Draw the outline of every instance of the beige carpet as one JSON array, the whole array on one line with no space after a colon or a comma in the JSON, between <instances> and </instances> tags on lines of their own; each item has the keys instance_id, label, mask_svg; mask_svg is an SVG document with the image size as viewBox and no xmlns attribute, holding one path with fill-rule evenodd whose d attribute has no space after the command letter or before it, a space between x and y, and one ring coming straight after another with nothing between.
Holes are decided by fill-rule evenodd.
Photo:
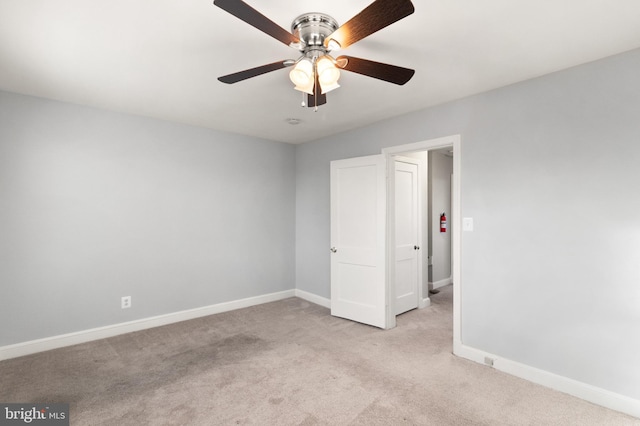
<instances>
[{"instance_id":1,"label":"beige carpet","mask_svg":"<svg viewBox=\"0 0 640 426\"><path fill-rule=\"evenodd\" d=\"M432 307L399 316L397 329L385 331L329 316L328 310L296 298L6 361L0 362L0 402L66 402L71 403L71 425L476 425L640 425L639 420L542 387L453 356L451 287L432 297Z\"/></svg>"}]
</instances>

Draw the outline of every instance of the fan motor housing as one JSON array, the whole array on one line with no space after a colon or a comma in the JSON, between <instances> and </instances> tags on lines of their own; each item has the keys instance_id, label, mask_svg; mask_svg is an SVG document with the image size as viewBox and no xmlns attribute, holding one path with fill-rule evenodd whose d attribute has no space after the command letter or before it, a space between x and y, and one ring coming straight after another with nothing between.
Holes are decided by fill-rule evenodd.
<instances>
[{"instance_id":1,"label":"fan motor housing","mask_svg":"<svg viewBox=\"0 0 640 426\"><path fill-rule=\"evenodd\" d=\"M306 47L314 47L323 46L325 38L334 32L339 26L336 20L326 14L318 13L305 13L294 20L291 26L291 32L303 42Z\"/></svg>"}]
</instances>

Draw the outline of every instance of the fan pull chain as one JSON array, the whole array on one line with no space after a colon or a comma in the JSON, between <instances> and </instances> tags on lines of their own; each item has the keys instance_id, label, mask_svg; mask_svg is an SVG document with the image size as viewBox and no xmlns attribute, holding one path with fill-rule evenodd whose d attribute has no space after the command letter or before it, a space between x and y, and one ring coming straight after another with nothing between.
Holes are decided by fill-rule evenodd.
<instances>
[{"instance_id":1,"label":"fan pull chain","mask_svg":"<svg viewBox=\"0 0 640 426\"><path fill-rule=\"evenodd\" d=\"M301 107L303 107L303 109L306 105L306 93L304 92L302 92L302 98Z\"/></svg>"}]
</instances>

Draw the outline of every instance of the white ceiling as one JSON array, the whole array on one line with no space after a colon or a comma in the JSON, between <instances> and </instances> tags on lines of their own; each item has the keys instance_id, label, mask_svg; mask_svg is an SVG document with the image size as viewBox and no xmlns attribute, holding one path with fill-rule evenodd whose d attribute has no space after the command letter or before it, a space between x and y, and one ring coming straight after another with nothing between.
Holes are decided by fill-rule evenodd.
<instances>
[{"instance_id":1,"label":"white ceiling","mask_svg":"<svg viewBox=\"0 0 640 426\"><path fill-rule=\"evenodd\" d=\"M415 13L339 53L416 69L415 77L403 87L344 71L340 81L342 87L328 94L328 102L317 111L300 107L302 95L293 88L284 69L231 85L218 82L218 76L298 56L297 52L213 5L213 0L0 0L0 89L291 143L305 142L410 112L640 47L640 0L414 0ZM372 0L295 0L247 0L248 4L288 30L293 19L304 12L324 12L342 24L367 6ZM288 117L303 120L297 127L286 123Z\"/></svg>"}]
</instances>

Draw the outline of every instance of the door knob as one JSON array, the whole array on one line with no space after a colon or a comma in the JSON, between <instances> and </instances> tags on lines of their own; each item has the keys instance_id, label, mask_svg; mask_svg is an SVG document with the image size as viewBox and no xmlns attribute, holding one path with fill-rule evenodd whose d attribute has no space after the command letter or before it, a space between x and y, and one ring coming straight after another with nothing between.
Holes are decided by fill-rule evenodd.
<instances>
[{"instance_id":1,"label":"door knob","mask_svg":"<svg viewBox=\"0 0 640 426\"><path fill-rule=\"evenodd\" d=\"M418 250L421 248L419 246L415 245L414 246L414 250Z\"/></svg>"},{"instance_id":2,"label":"door knob","mask_svg":"<svg viewBox=\"0 0 640 426\"><path fill-rule=\"evenodd\" d=\"M334 247L331 247L330 251L333 253L336 253L337 251L338 250Z\"/></svg>"}]
</instances>

